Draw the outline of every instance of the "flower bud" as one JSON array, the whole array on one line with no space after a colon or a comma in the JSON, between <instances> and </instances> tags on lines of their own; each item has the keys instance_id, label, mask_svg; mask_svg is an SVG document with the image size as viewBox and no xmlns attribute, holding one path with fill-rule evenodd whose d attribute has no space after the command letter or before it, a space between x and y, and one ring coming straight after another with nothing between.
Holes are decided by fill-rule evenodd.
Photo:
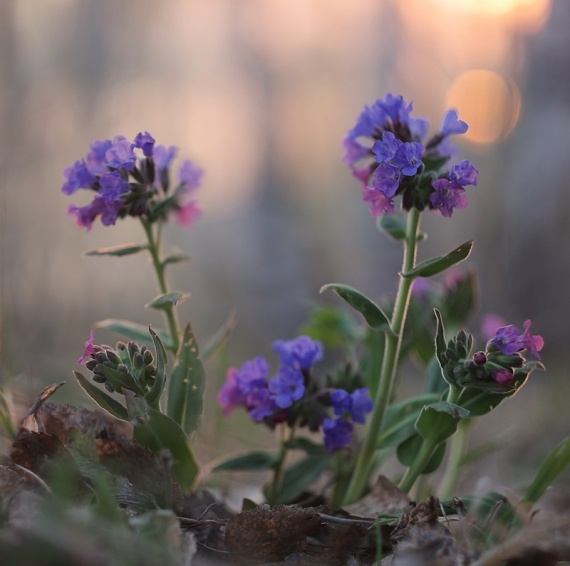
<instances>
[{"instance_id":1,"label":"flower bud","mask_svg":"<svg viewBox=\"0 0 570 566\"><path fill-rule=\"evenodd\" d=\"M478 352L473 355L473 359L474 363L478 365L482 365L486 363L487 359L487 357L485 353L481 351Z\"/></svg>"}]
</instances>

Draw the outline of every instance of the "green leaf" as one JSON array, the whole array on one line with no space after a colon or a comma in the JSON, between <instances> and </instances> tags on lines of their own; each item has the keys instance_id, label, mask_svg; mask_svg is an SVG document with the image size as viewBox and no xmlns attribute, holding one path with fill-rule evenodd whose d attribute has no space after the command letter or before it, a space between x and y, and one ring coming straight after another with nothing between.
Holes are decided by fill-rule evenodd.
<instances>
[{"instance_id":1,"label":"green leaf","mask_svg":"<svg viewBox=\"0 0 570 566\"><path fill-rule=\"evenodd\" d=\"M406 466L412 466L419 451L425 441L420 435L416 433L398 445L396 453L399 461ZM436 448L421 472L423 474L428 474L437 470L442 463L445 453L446 444L443 442Z\"/></svg>"},{"instance_id":2,"label":"green leaf","mask_svg":"<svg viewBox=\"0 0 570 566\"><path fill-rule=\"evenodd\" d=\"M215 333L207 341L202 350L202 359L205 361L211 358L221 346L225 343L229 336L233 331L237 323L237 317L235 312L231 312L229 316Z\"/></svg>"},{"instance_id":3,"label":"green leaf","mask_svg":"<svg viewBox=\"0 0 570 566\"><path fill-rule=\"evenodd\" d=\"M135 407L133 413L138 413L137 422L134 427L133 436L135 440L157 454L166 449L171 453L173 459L172 472L173 477L180 485L183 491L187 492L192 488L200 470L188 443L188 438L180 426L173 420L159 411L151 408L147 404L141 413L143 398L137 398L131 391L126 391L127 406L134 403Z\"/></svg>"},{"instance_id":4,"label":"green leaf","mask_svg":"<svg viewBox=\"0 0 570 566\"><path fill-rule=\"evenodd\" d=\"M109 247L99 248L86 252L85 255L92 256L114 256L118 257L122 256L131 255L139 252L148 249L148 244L140 244L128 243Z\"/></svg>"},{"instance_id":5,"label":"green leaf","mask_svg":"<svg viewBox=\"0 0 570 566\"><path fill-rule=\"evenodd\" d=\"M415 424L422 409L427 403L436 403L441 396L437 394L423 394L388 406L382 428L382 430L378 438L378 448L397 445L416 433Z\"/></svg>"},{"instance_id":6,"label":"green leaf","mask_svg":"<svg viewBox=\"0 0 570 566\"><path fill-rule=\"evenodd\" d=\"M176 306L183 303L186 299L190 297L190 294L182 293L177 291L173 291L168 293L159 295L156 297L149 303L145 305L148 308L153 308L159 310L166 310L172 306Z\"/></svg>"},{"instance_id":7,"label":"green leaf","mask_svg":"<svg viewBox=\"0 0 570 566\"><path fill-rule=\"evenodd\" d=\"M309 319L299 330L299 333L310 336L313 340L318 340L323 343L325 347L336 348L340 347L345 348L360 338L362 334L361 327L357 325L353 317L343 309L328 305L316 305L311 311Z\"/></svg>"},{"instance_id":8,"label":"green leaf","mask_svg":"<svg viewBox=\"0 0 570 566\"><path fill-rule=\"evenodd\" d=\"M320 288L320 293L326 290L331 290L335 292L353 308L363 315L368 325L373 329L391 332L390 322L385 313L381 310L379 306L366 296L350 286L341 284L327 284Z\"/></svg>"},{"instance_id":9,"label":"green leaf","mask_svg":"<svg viewBox=\"0 0 570 566\"><path fill-rule=\"evenodd\" d=\"M416 423L416 429L424 439L428 439L435 443L442 442L456 432L459 421L469 416L469 411L462 407L448 402L441 401L424 407L421 412Z\"/></svg>"},{"instance_id":10,"label":"green leaf","mask_svg":"<svg viewBox=\"0 0 570 566\"><path fill-rule=\"evenodd\" d=\"M143 344L151 346L153 345L152 337L149 334L147 326L126 320L109 318L98 322L94 325L95 327L110 330L137 342ZM167 331L163 329L156 329L156 333L160 338L162 342L167 349L172 349L172 342Z\"/></svg>"},{"instance_id":11,"label":"green leaf","mask_svg":"<svg viewBox=\"0 0 570 566\"><path fill-rule=\"evenodd\" d=\"M274 469L278 462L278 459L276 455L268 452L256 451L247 454L234 457L227 460L216 466L212 471L253 471L270 470Z\"/></svg>"},{"instance_id":12,"label":"green leaf","mask_svg":"<svg viewBox=\"0 0 570 566\"><path fill-rule=\"evenodd\" d=\"M436 318L436 326L435 349L436 355L441 371L443 379L449 383L448 379L445 373L444 369L448 361L446 354L447 348L445 334L445 330L441 314L437 309L434 309L434 313Z\"/></svg>"},{"instance_id":13,"label":"green leaf","mask_svg":"<svg viewBox=\"0 0 570 566\"><path fill-rule=\"evenodd\" d=\"M469 255L473 246L473 242L471 239L444 256L440 256L426 260L418 264L409 272L399 274L404 278L429 277L438 274L452 266L457 264L466 259Z\"/></svg>"},{"instance_id":14,"label":"green leaf","mask_svg":"<svg viewBox=\"0 0 570 566\"><path fill-rule=\"evenodd\" d=\"M125 388L138 393L143 393L139 385L131 374L126 372L120 372L110 367L105 366L102 364L98 364L104 376L116 391L121 392Z\"/></svg>"},{"instance_id":15,"label":"green leaf","mask_svg":"<svg viewBox=\"0 0 570 566\"><path fill-rule=\"evenodd\" d=\"M146 401L152 406L159 401L164 389L166 381L166 372L167 356L165 348L160 339L149 325L149 332L152 338L155 348L156 374L152 389L145 396Z\"/></svg>"},{"instance_id":16,"label":"green leaf","mask_svg":"<svg viewBox=\"0 0 570 566\"><path fill-rule=\"evenodd\" d=\"M328 453L324 455L311 455L288 468L284 473L277 498L274 504L279 504L291 502L308 487L308 485L317 480L320 476L330 465L332 458Z\"/></svg>"},{"instance_id":17,"label":"green leaf","mask_svg":"<svg viewBox=\"0 0 570 566\"><path fill-rule=\"evenodd\" d=\"M377 221L377 227L397 241L406 239L406 233L407 221L405 215L395 213L390 215L384 214Z\"/></svg>"},{"instance_id":18,"label":"green leaf","mask_svg":"<svg viewBox=\"0 0 570 566\"><path fill-rule=\"evenodd\" d=\"M296 450L301 450L310 455L322 455L327 453L322 443L315 443L307 438L299 437L285 443L285 447L289 449Z\"/></svg>"},{"instance_id":19,"label":"green leaf","mask_svg":"<svg viewBox=\"0 0 570 566\"><path fill-rule=\"evenodd\" d=\"M570 464L570 437L567 437L549 454L540 467L536 475L523 498L522 502L533 504L537 502L545 491L560 474L565 471Z\"/></svg>"},{"instance_id":20,"label":"green leaf","mask_svg":"<svg viewBox=\"0 0 570 566\"><path fill-rule=\"evenodd\" d=\"M189 261L189 257L183 254L173 254L168 256L162 260L162 265L165 266L169 264L179 263L180 262Z\"/></svg>"},{"instance_id":21,"label":"green leaf","mask_svg":"<svg viewBox=\"0 0 570 566\"><path fill-rule=\"evenodd\" d=\"M99 388L92 383L79 372L73 371L74 375L79 384L92 399L102 408L114 416L122 420L129 421L128 414L126 407Z\"/></svg>"},{"instance_id":22,"label":"green leaf","mask_svg":"<svg viewBox=\"0 0 570 566\"><path fill-rule=\"evenodd\" d=\"M191 328L190 324L186 325L170 379L167 408L167 415L178 423L188 435L197 428L199 419L203 409L203 398L205 386L205 371L199 355L199 349Z\"/></svg>"}]
</instances>

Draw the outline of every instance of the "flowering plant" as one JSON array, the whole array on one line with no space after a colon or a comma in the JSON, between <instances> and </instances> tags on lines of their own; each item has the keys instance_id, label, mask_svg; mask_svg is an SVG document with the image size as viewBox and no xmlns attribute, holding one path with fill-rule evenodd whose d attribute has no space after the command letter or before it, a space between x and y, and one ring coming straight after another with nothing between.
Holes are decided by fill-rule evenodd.
<instances>
[{"instance_id":1,"label":"flowering plant","mask_svg":"<svg viewBox=\"0 0 570 566\"><path fill-rule=\"evenodd\" d=\"M230 368L216 398L225 416L237 409L245 410L253 422L278 432L277 451L256 451L228 458L213 470L263 470L271 473L263 494L270 504L283 504L320 496L333 508L356 502L370 490L374 474L390 455L395 455L403 468L398 481L402 493L437 491L420 479L445 466L437 494L451 497L465 454L468 428L473 419L487 413L520 390L533 370L543 368L539 357L545 341L531 332L531 321L525 321L522 329L496 321L485 335L486 344L474 349L475 338L464 329L477 304L477 283L473 271L459 272L454 268L469 256L473 242L467 241L446 254L417 262L418 246L425 237L420 230L421 213L429 210L446 218L467 206L466 187L477 185L478 171L468 159L449 164L455 152L449 137L466 132L468 127L454 109L447 112L439 130L428 139L428 121L412 117L412 104L390 94L364 109L344 141L344 160L360 184L361 197L382 232L403 245L403 258L396 297L381 304L342 282L324 285L320 292L333 291L356 313L332 306L318 306L296 338L272 342L279 363L272 372L268 360L259 356ZM162 227L174 216L183 226L191 226L200 214L194 196L203 172L190 161L182 162L175 185L170 174L177 148L157 145L149 132L141 132L131 141L123 137L93 142L87 155L65 170L62 191L69 196L85 190L93 197L89 205L68 207L79 226L89 230L98 218L107 227L128 216L140 220L147 242L94 249L88 255L120 257L143 252L150 254L160 293L146 306L163 311L166 328L153 328L120 319L104 319L95 326L119 332L129 341L110 346L96 343L93 330L78 361L91 373L91 380L74 371L78 383L106 412L133 425L134 439L155 454L172 458L168 471L186 494L194 492L203 477L189 439L199 424L205 386L204 361L215 353L234 326L231 316L203 348L199 349L190 324L180 326L175 308L189 295L169 288L165 269L186 258L178 253L162 254ZM567 439L547 458L522 500L532 505L570 461L570 446ZM403 399L397 399L398 381L410 378L408 359L415 358L423 381L419 392ZM300 530L300 547L327 521L352 524L350 519L307 513L305 519L315 522L310 533ZM226 522L226 545L239 547L241 518L232 525ZM324 367L325 354L339 349L344 359L337 367ZM367 526L377 528L399 519L377 517ZM279 508L286 522L301 516ZM256 520L275 521L279 515L267 517L261 508ZM305 490L323 479L310 494ZM433 279L445 272L443 283Z\"/></svg>"}]
</instances>

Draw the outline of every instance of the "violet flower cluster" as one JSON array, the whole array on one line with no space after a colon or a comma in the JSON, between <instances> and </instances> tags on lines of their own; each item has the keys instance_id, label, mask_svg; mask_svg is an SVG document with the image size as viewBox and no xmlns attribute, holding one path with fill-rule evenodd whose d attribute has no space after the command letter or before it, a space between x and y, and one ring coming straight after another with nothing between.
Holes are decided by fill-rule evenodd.
<instances>
[{"instance_id":1,"label":"violet flower cluster","mask_svg":"<svg viewBox=\"0 0 570 566\"><path fill-rule=\"evenodd\" d=\"M305 426L314 432L322 428L324 435L324 446L329 453L349 446L353 436L353 423L365 423L365 415L374 408L366 387L351 392L341 389L324 389L319 387L312 375L312 365L323 358L323 348L321 343L306 336L300 336L290 341L279 340L273 343L273 349L279 356L280 364L274 376L269 379L269 365L263 357L257 357L244 363L240 369L230 368L227 373L226 381L218 393L217 399L226 416L237 407L243 407L255 422L262 422L271 428L284 422L291 426Z\"/></svg>"},{"instance_id":2,"label":"violet flower cluster","mask_svg":"<svg viewBox=\"0 0 570 566\"><path fill-rule=\"evenodd\" d=\"M179 169L177 185L171 190L170 167L179 150L174 146L155 145L155 139L147 132L140 132L132 142L120 135L111 140L107 139L93 141L86 156L78 160L64 171L65 181L62 186L62 192L67 195L75 194L80 188L94 192L92 201L84 206L69 205L68 213L75 216L77 225L90 229L98 216L104 226L114 225L117 219L128 216L139 217L149 222L167 218L172 213L181 225L190 227L201 213L192 195L199 186L203 172L189 160L183 161Z\"/></svg>"},{"instance_id":3,"label":"violet flower cluster","mask_svg":"<svg viewBox=\"0 0 570 566\"><path fill-rule=\"evenodd\" d=\"M519 387L537 362L527 362L524 355L529 354L538 360L544 344L543 338L530 332L531 320L525 320L524 329L522 333L513 325L502 326L497 329L493 338L488 341L484 351L479 351L470 356L472 337L464 332L460 332L449 342L445 353L438 356L446 362L442 365L447 379L455 385L463 387L474 387L490 391L499 392Z\"/></svg>"},{"instance_id":4,"label":"violet flower cluster","mask_svg":"<svg viewBox=\"0 0 570 566\"><path fill-rule=\"evenodd\" d=\"M401 195L403 210L409 210L413 207L421 211L427 208L440 211L443 216L450 217L455 209L466 208L465 186L477 184L478 170L467 160L461 161L448 169L441 169L457 151L449 142L450 135L466 133L468 125L458 118L457 112L452 109L446 113L440 131L424 143L429 125L427 120L412 117L412 103L407 103L402 97L388 94L383 100L379 99L371 106L367 106L360 115L355 125L348 133L344 141L344 162L349 165L354 176L360 180L363 201L367 203L371 214L377 216L394 213L394 198Z\"/></svg>"}]
</instances>

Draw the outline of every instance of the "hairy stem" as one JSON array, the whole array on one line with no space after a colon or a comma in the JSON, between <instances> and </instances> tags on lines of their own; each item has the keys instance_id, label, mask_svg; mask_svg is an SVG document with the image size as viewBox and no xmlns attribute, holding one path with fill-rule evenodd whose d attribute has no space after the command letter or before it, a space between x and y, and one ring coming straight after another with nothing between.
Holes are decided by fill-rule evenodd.
<instances>
[{"instance_id":1,"label":"hairy stem","mask_svg":"<svg viewBox=\"0 0 570 566\"><path fill-rule=\"evenodd\" d=\"M397 364L402 341L403 332L408 309L410 294L413 278L405 278L401 276L391 321L391 332L386 333L384 357L379 378L379 383L374 401L374 408L364 441L359 453L352 478L344 499L345 504L355 501L362 495L368 484L372 470L375 452L377 448L377 439L381 429L386 409L390 399L397 371ZM420 212L413 207L408 214L402 270L404 274L410 272L415 265L420 219Z\"/></svg>"}]
</instances>

